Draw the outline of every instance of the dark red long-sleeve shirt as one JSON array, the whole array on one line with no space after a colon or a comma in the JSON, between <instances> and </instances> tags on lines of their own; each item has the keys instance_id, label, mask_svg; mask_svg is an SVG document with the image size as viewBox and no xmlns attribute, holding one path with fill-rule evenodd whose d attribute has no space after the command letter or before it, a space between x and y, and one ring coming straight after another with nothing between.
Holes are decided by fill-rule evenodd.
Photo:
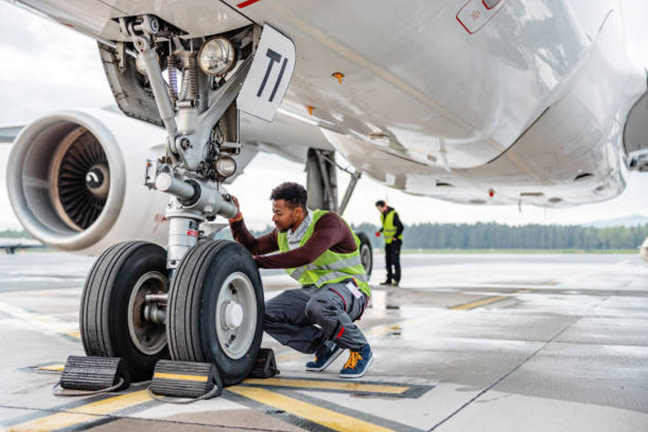
<instances>
[{"instance_id":1,"label":"dark red long-sleeve shirt","mask_svg":"<svg viewBox=\"0 0 648 432\"><path fill-rule=\"evenodd\" d=\"M329 249L337 253L351 253L357 249L352 232L340 216L333 212L329 212L321 217L316 223L312 235L303 246L284 253L265 255L279 250L277 238L277 229L258 238L254 237L247 229L243 220L230 223L231 231L234 239L245 247L254 255L259 267L271 269L280 268L296 268L311 263Z\"/></svg>"}]
</instances>

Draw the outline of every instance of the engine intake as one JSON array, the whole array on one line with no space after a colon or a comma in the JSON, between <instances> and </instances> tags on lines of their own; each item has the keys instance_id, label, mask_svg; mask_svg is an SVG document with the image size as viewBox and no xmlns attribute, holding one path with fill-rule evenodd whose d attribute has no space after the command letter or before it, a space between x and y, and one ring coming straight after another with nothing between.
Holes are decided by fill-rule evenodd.
<instances>
[{"instance_id":1,"label":"engine intake","mask_svg":"<svg viewBox=\"0 0 648 432\"><path fill-rule=\"evenodd\" d=\"M158 227L168 199L165 195L149 191L142 185L146 160L158 158L163 149L163 130L106 110L86 111L69 111L43 117L26 127L18 136L10 154L7 173L7 183L10 201L18 219L32 235L50 247L87 254L97 254L111 244L127 238L152 241L162 245L166 243L167 229Z\"/></svg>"}]
</instances>

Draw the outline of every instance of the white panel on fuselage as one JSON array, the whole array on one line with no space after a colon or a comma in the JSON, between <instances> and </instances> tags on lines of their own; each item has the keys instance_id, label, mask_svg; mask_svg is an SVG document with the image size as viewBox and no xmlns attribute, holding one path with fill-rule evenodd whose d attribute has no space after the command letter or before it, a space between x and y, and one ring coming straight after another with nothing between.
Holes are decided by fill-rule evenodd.
<instances>
[{"instance_id":1,"label":"white panel on fuselage","mask_svg":"<svg viewBox=\"0 0 648 432\"><path fill-rule=\"evenodd\" d=\"M465 3L447 0L433 2L421 0L397 4L370 0L319 3L296 0L275 1L260 0L239 10L258 23L268 22L292 38L297 48L298 59L292 85L287 95L286 107L305 111L305 106L314 106L313 118L357 138L380 135L388 137L392 149L401 149L403 156L414 155L419 159L445 161L452 169L476 167L494 159L515 142L524 131L560 94L560 84L572 74L587 52L588 40L567 1L523 2L519 0L508 0L497 6L497 13L474 34L469 34L455 17ZM336 72L345 74L342 85L331 75ZM235 0L226 0L233 8L242 2Z\"/></svg>"},{"instance_id":2,"label":"white panel on fuselage","mask_svg":"<svg viewBox=\"0 0 648 432\"><path fill-rule=\"evenodd\" d=\"M111 41L130 41L129 37L120 33L116 18L146 14L152 14L188 33L187 37L198 37L222 33L251 24L249 20L222 2L213 0L170 1L142 0L18 0L19 3L23 3L65 25L95 38Z\"/></svg>"}]
</instances>

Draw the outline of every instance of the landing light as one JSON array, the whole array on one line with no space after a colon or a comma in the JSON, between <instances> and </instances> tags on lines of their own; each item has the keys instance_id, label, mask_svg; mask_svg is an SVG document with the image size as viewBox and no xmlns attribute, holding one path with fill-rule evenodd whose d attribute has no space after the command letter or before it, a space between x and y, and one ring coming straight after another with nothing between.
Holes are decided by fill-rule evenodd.
<instances>
[{"instance_id":1,"label":"landing light","mask_svg":"<svg viewBox=\"0 0 648 432\"><path fill-rule=\"evenodd\" d=\"M233 45L228 39L219 36L209 40L203 44L198 55L198 62L199 66L204 73L211 76L221 76L225 74L231 69L234 64L235 56L235 51Z\"/></svg>"},{"instance_id":2,"label":"landing light","mask_svg":"<svg viewBox=\"0 0 648 432\"><path fill-rule=\"evenodd\" d=\"M236 171L237 167L236 163L234 159L228 156L221 156L215 163L215 168L217 173L223 178L227 178L233 175Z\"/></svg>"}]
</instances>

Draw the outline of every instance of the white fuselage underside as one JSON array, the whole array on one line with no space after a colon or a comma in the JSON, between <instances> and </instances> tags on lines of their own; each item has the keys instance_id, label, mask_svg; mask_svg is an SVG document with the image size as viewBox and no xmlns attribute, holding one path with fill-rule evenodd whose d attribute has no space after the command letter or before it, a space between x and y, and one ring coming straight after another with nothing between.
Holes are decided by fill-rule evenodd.
<instances>
[{"instance_id":1,"label":"white fuselage underside","mask_svg":"<svg viewBox=\"0 0 648 432\"><path fill-rule=\"evenodd\" d=\"M528 203L545 206L564 206L609 199L619 194L625 186L621 136L629 108L645 90L645 81L627 58L620 7L617 1L561 0L502 0L489 11L482 0L455 0L392 2L368 0L318 2L311 0L260 0L256 2L200 0L178 2L73 0L64 3L52 0L24 0L24 4L97 39L110 41L125 40L113 18L147 13L156 15L193 36L207 36L251 24L270 24L294 40L298 57L294 74L275 126L247 117L241 125L244 139L291 153L290 146L331 145L360 170L382 182L406 192L461 202L484 203ZM332 74L337 72L344 74L341 84Z\"/></svg>"}]
</instances>

